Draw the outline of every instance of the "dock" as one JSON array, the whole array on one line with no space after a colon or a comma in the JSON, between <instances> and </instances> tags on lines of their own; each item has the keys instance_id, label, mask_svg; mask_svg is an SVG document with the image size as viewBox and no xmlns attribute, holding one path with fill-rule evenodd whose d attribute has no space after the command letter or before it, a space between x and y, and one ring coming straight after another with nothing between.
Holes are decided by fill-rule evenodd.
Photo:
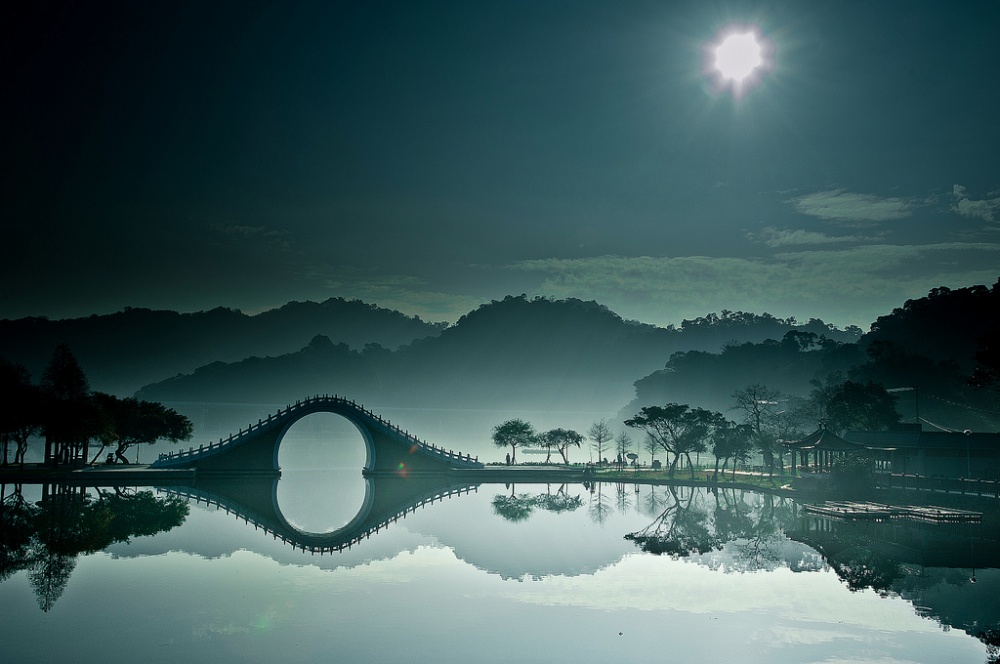
<instances>
[{"instance_id":1,"label":"dock","mask_svg":"<svg viewBox=\"0 0 1000 664\"><path fill-rule=\"evenodd\" d=\"M868 502L836 501L826 501L820 504L808 504L803 506L805 511L827 517L849 520L873 520L904 519L942 523L958 523L981 522L983 514L980 512L933 506L922 507L912 506L898 506Z\"/></svg>"}]
</instances>

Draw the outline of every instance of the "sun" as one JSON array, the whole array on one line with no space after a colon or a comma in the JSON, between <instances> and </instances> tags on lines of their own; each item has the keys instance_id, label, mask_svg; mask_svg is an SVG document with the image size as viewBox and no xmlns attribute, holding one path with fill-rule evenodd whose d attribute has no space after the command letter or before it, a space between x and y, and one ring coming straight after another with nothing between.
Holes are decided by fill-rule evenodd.
<instances>
[{"instance_id":1,"label":"sun","mask_svg":"<svg viewBox=\"0 0 1000 664\"><path fill-rule=\"evenodd\" d=\"M762 47L753 33L749 32L741 34L733 33L726 37L715 49L714 67L724 79L731 80L735 83L741 83L763 64Z\"/></svg>"},{"instance_id":2,"label":"sun","mask_svg":"<svg viewBox=\"0 0 1000 664\"><path fill-rule=\"evenodd\" d=\"M720 32L717 39L705 45L705 71L714 79L717 89L731 88L733 94L738 97L745 93L747 89L759 81L761 74L770 67L769 57L770 45L768 41L762 38L756 29L731 26Z\"/></svg>"}]
</instances>

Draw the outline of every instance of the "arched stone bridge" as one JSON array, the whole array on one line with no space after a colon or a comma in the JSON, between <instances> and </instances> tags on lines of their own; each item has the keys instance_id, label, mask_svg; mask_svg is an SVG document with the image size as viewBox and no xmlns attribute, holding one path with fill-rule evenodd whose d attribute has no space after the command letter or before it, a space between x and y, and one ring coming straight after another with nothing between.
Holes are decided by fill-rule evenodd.
<instances>
[{"instance_id":1,"label":"arched stone bridge","mask_svg":"<svg viewBox=\"0 0 1000 664\"><path fill-rule=\"evenodd\" d=\"M307 398L278 411L248 428L219 441L186 450L161 454L150 468L196 468L200 477L205 473L279 474L278 449L286 432L296 421L310 414L322 412L340 415L354 424L361 434L366 448L365 474L404 476L415 474L438 473L452 469L484 468L478 459L425 442L353 401L340 396L319 395Z\"/></svg>"},{"instance_id":2,"label":"arched stone bridge","mask_svg":"<svg viewBox=\"0 0 1000 664\"><path fill-rule=\"evenodd\" d=\"M319 554L341 551L351 547L424 506L454 496L478 490L478 484L449 481L440 475L428 475L403 479L397 477L365 478L365 499L357 515L343 527L327 533L314 533L301 530L290 524L281 511L277 499L277 487L280 480L276 477L218 475L198 480L195 486L169 486L162 490L218 507L295 548Z\"/></svg>"}]
</instances>

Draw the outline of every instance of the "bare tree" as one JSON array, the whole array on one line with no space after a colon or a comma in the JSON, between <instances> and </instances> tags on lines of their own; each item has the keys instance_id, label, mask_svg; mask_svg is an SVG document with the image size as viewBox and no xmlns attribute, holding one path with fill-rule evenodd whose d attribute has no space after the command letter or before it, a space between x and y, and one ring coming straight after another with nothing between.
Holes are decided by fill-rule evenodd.
<instances>
[{"instance_id":1,"label":"bare tree","mask_svg":"<svg viewBox=\"0 0 1000 664\"><path fill-rule=\"evenodd\" d=\"M768 468L769 475L773 476L775 461L775 449L778 444L775 431L777 420L775 406L779 404L780 392L759 384L752 384L732 394L734 401L733 409L742 411L744 417L743 422L749 426L752 432L755 444L762 454L765 464ZM782 457L779 451L778 457L779 463L783 472L783 464Z\"/></svg>"},{"instance_id":2,"label":"bare tree","mask_svg":"<svg viewBox=\"0 0 1000 664\"><path fill-rule=\"evenodd\" d=\"M651 435L647 435L643 445L643 449L650 454L651 460L651 466L655 460L656 453L659 451L660 447L655 438Z\"/></svg>"},{"instance_id":3,"label":"bare tree","mask_svg":"<svg viewBox=\"0 0 1000 664\"><path fill-rule=\"evenodd\" d=\"M593 422L588 432L588 436L592 442L591 447L597 456L599 464L603 460L610 443L613 439L613 434L606 420L602 420Z\"/></svg>"},{"instance_id":4,"label":"bare tree","mask_svg":"<svg viewBox=\"0 0 1000 664\"><path fill-rule=\"evenodd\" d=\"M622 469L626 463L626 456L632 449L632 440L627 431L622 430L615 440L619 463L619 468Z\"/></svg>"}]
</instances>

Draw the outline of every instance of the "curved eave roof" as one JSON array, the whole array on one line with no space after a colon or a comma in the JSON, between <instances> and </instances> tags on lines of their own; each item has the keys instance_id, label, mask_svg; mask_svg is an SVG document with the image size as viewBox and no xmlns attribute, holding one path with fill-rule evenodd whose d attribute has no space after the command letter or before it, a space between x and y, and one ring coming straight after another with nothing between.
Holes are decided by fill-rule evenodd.
<instances>
[{"instance_id":1,"label":"curved eave roof","mask_svg":"<svg viewBox=\"0 0 1000 664\"><path fill-rule=\"evenodd\" d=\"M819 429L806 437L797 441L787 441L783 443L787 447L802 450L843 451L856 451L866 448L863 445L845 440L827 429Z\"/></svg>"}]
</instances>

